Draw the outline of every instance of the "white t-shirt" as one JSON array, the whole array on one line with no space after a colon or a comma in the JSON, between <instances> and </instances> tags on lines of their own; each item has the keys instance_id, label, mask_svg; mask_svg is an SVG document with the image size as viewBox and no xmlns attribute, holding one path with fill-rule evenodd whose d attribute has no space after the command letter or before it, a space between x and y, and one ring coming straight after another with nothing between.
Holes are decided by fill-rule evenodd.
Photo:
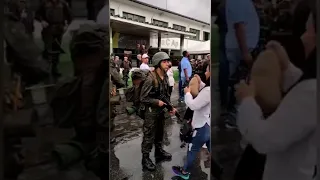
<instances>
[{"instance_id":1,"label":"white t-shirt","mask_svg":"<svg viewBox=\"0 0 320 180\"><path fill-rule=\"evenodd\" d=\"M173 78L174 74L172 68L171 68L167 71L167 75L169 79L169 86L174 86L174 76Z\"/></svg>"},{"instance_id":2,"label":"white t-shirt","mask_svg":"<svg viewBox=\"0 0 320 180\"><path fill-rule=\"evenodd\" d=\"M143 63L140 65L140 69L143 70L150 70L150 68L147 64Z\"/></svg>"}]
</instances>

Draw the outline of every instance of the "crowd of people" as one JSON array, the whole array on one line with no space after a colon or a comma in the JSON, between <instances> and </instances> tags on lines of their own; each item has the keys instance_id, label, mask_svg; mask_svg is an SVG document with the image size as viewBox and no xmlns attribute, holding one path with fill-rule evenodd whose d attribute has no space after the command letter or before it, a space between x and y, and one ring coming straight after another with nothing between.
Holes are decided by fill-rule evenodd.
<instances>
[{"instance_id":1,"label":"crowd of people","mask_svg":"<svg viewBox=\"0 0 320 180\"><path fill-rule=\"evenodd\" d=\"M153 144L155 145L155 156L156 162L162 161L171 160L172 155L162 149L163 145L164 123L168 117L163 109L167 108L172 117L177 111L173 106L171 97L173 89L175 85L174 72L172 68L172 63L168 54L164 52L158 52L152 56L152 70L148 65L149 56L146 54L138 55L142 61L139 69L132 70L132 77L133 87L129 88L126 93L127 101L133 102L137 110L137 114L144 120L143 125L142 153L142 167L150 171L154 171L156 167L155 163L151 160L149 155L151 151ZM210 64L208 59L202 62L198 60L196 67L194 61L190 61L189 54L187 51L183 51L183 57L179 64L179 79L180 83L179 92L183 94L183 100L188 108L194 115L184 117L185 121L194 128L193 133L197 134L189 144L187 156L187 161L184 167L176 166L172 167L176 175L188 179L190 175L189 171L202 147L207 148L210 152L210 115L211 111L210 96ZM196 82L195 87L189 87L189 83L193 77ZM192 92L196 88L199 93L196 98ZM198 69L198 74L192 67L192 65ZM207 54L206 58L211 57ZM205 69L201 73L200 70Z\"/></svg>"}]
</instances>

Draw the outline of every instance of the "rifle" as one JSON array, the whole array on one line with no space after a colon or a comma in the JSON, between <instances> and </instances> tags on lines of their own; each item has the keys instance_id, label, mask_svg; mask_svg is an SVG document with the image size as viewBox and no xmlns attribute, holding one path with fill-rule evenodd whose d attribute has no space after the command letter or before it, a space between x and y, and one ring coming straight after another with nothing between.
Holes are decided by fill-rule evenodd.
<instances>
[{"instance_id":1,"label":"rifle","mask_svg":"<svg viewBox=\"0 0 320 180\"><path fill-rule=\"evenodd\" d=\"M167 110L172 111L174 109L171 103L167 97L165 95L161 94L159 98L159 99L165 103L166 104L165 107ZM181 114L180 116L179 111L178 113L176 110L175 115L179 121L183 121L181 119Z\"/></svg>"}]
</instances>

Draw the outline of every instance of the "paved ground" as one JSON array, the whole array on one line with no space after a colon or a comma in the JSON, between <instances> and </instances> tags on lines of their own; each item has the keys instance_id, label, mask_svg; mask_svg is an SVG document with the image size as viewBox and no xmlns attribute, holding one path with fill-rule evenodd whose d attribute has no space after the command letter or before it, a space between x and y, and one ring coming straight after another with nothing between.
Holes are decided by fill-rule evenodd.
<instances>
[{"instance_id":1,"label":"paved ground","mask_svg":"<svg viewBox=\"0 0 320 180\"><path fill-rule=\"evenodd\" d=\"M146 173L142 172L141 163L141 154L140 150L141 138L141 132L142 120L134 116L128 117L124 112L124 107L118 106L119 116L116 117L116 129L115 134L117 141L115 148L115 156L120 160L121 174L125 173L131 180L146 179L171 179L173 174L171 170L171 165L179 165L183 164L186 153L186 148L180 148L180 143L178 135L180 126L174 117L172 121L167 121L167 134L165 137L165 149L169 152L173 154L173 161L164 163L158 165L158 170L154 173ZM219 95L217 87L217 69L215 69L213 78L214 78L215 83L211 86L213 91L212 111L212 134L211 138L212 142L212 149L213 157L224 167L223 180L232 180L237 163L242 151L240 147L240 134L235 130L219 130L215 125L219 116ZM199 156L200 156L201 161L195 162L195 169L191 178L192 179L206 179L210 177L210 169L204 167L206 157L202 151ZM184 105L177 102L178 97L176 87L173 93L172 101L183 115L185 109ZM117 169L119 167L113 167L113 169ZM115 166L112 163L111 166Z\"/></svg>"},{"instance_id":2,"label":"paved ground","mask_svg":"<svg viewBox=\"0 0 320 180\"><path fill-rule=\"evenodd\" d=\"M233 175L235 171L238 161L242 153L242 149L240 148L240 144L241 136L237 130L221 130L216 127L217 121L219 117L219 101L218 78L218 70L216 66L213 70L213 75L212 77L214 82L211 86L213 99L211 103L212 109L212 116L211 144L213 156L224 168L224 172L222 175L222 180L233 180Z\"/></svg>"},{"instance_id":3,"label":"paved ground","mask_svg":"<svg viewBox=\"0 0 320 180\"><path fill-rule=\"evenodd\" d=\"M157 165L157 171L153 173L142 171L141 162L142 155L141 154L141 142L142 134L141 129L143 120L135 116L128 117L124 112L123 106L119 106L118 110L120 115L117 116L115 120L116 124L116 129L114 135L117 136L117 142L114 148L116 157L119 158L121 170L132 180L138 180L142 179L147 180L149 179L162 180L172 179L173 175L171 167L175 165L183 165L186 156L187 148L180 148L181 143L179 139L179 135L180 125L175 117L172 117L172 120L166 122L166 132L164 140L165 145L164 149L172 154L172 161L162 163ZM194 180L202 180L210 178L210 167L205 167L205 162L208 158L205 152L208 150L204 149L199 155L201 160L195 163L195 167L193 171L191 179ZM185 108L186 110L184 103L178 103L178 92L176 87L171 99L175 106L181 114L184 114ZM115 171L119 167L114 167L115 165L111 163L111 169ZM153 151L151 154L152 159L153 161ZM118 176L117 172L112 174ZM111 179L117 178L111 176Z\"/></svg>"}]
</instances>

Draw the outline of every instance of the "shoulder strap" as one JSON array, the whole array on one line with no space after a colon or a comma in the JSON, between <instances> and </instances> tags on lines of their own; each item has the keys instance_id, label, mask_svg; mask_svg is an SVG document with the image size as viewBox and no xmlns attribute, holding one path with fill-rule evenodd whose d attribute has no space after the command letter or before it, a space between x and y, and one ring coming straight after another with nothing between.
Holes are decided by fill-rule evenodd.
<instances>
[{"instance_id":1,"label":"shoulder strap","mask_svg":"<svg viewBox=\"0 0 320 180\"><path fill-rule=\"evenodd\" d=\"M156 89L157 88L159 87L159 83L157 77L156 72L152 71L150 73L153 79L153 83Z\"/></svg>"}]
</instances>

